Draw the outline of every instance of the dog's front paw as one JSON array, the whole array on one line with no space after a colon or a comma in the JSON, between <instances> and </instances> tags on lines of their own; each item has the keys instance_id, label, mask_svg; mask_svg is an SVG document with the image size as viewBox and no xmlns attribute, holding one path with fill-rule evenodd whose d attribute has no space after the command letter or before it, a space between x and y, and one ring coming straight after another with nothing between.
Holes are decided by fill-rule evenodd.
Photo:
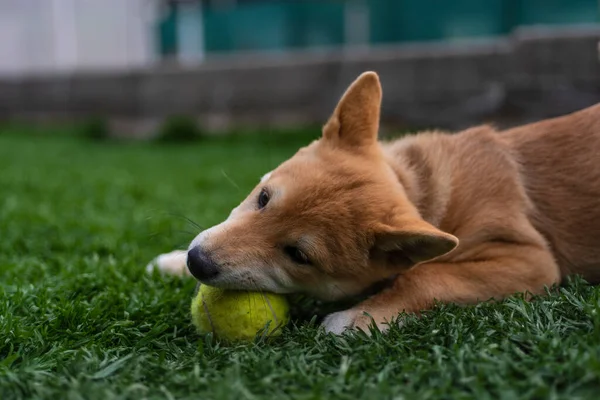
<instances>
[{"instance_id":1,"label":"dog's front paw","mask_svg":"<svg viewBox=\"0 0 600 400\"><path fill-rule=\"evenodd\" d=\"M160 255L148 264L146 267L147 272L150 273L156 269L165 274L181 276L187 276L191 275L187 267L187 251L177 250L172 252Z\"/></svg>"},{"instance_id":2,"label":"dog's front paw","mask_svg":"<svg viewBox=\"0 0 600 400\"><path fill-rule=\"evenodd\" d=\"M367 334L371 334L371 328L374 324L380 332L386 332L389 328L388 320L392 320L392 315L388 318L377 312L372 312L359 308L354 308L343 311L334 313L327 316L322 323L322 326L326 332L339 335L348 330L361 330Z\"/></svg>"},{"instance_id":3,"label":"dog's front paw","mask_svg":"<svg viewBox=\"0 0 600 400\"><path fill-rule=\"evenodd\" d=\"M326 316L322 323L322 327L324 328L326 332L331 333L338 335L342 334L345 330L349 329L353 329L356 320L360 312L359 310L355 309L349 309L344 311L333 313Z\"/></svg>"}]
</instances>

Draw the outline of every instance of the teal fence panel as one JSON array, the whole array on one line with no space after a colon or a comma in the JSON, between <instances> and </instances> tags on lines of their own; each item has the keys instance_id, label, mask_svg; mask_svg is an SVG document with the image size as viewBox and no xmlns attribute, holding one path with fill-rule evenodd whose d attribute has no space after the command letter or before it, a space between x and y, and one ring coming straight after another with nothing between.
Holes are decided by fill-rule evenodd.
<instances>
[{"instance_id":1,"label":"teal fence panel","mask_svg":"<svg viewBox=\"0 0 600 400\"><path fill-rule=\"evenodd\" d=\"M207 9L204 13L205 41L206 50L215 52L249 50L283 50L294 48L321 46L334 46L343 44L343 20L344 4L340 1L300 1L293 2L265 2L250 4L242 4L233 9L220 10L216 9Z\"/></svg>"},{"instance_id":2,"label":"teal fence panel","mask_svg":"<svg viewBox=\"0 0 600 400\"><path fill-rule=\"evenodd\" d=\"M571 24L600 22L598 0L370 0L370 38L372 43L383 43L413 41L440 40L471 37L486 37L505 34L519 26L539 24Z\"/></svg>"},{"instance_id":3,"label":"teal fence panel","mask_svg":"<svg viewBox=\"0 0 600 400\"><path fill-rule=\"evenodd\" d=\"M571 24L600 22L598 0L363 0L368 9L369 31L369 42L373 44L499 36L508 33L518 26L541 24ZM202 13L198 12L196 17L181 18L182 9L170 9L158 26L161 54L176 53L178 24L189 23L203 24L205 47L206 52L259 51L265 50L278 51L301 48L339 46L344 44L345 13L349 0L299 0L277 1L272 0L243 3L234 7L216 8L205 6Z\"/></svg>"},{"instance_id":4,"label":"teal fence panel","mask_svg":"<svg viewBox=\"0 0 600 400\"><path fill-rule=\"evenodd\" d=\"M177 50L178 35L177 34L177 9L174 7L170 7L163 17L163 18L159 20L157 24L158 38L157 42L158 46L158 52L162 55L169 55L176 54Z\"/></svg>"},{"instance_id":5,"label":"teal fence panel","mask_svg":"<svg viewBox=\"0 0 600 400\"><path fill-rule=\"evenodd\" d=\"M504 33L506 29L503 19L503 0L371 0L370 5L370 39L372 43L382 43L435 40L481 36L492 36Z\"/></svg>"},{"instance_id":6,"label":"teal fence panel","mask_svg":"<svg viewBox=\"0 0 600 400\"><path fill-rule=\"evenodd\" d=\"M551 24L567 24L590 23L596 23L600 21L599 16L599 5L598 0L521 0L515 7L515 11L518 25Z\"/></svg>"}]
</instances>

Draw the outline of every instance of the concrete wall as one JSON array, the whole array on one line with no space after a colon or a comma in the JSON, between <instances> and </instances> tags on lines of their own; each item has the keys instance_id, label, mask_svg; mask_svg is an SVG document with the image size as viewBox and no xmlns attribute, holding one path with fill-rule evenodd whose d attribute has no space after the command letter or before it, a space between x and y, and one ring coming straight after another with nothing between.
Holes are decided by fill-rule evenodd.
<instances>
[{"instance_id":1,"label":"concrete wall","mask_svg":"<svg viewBox=\"0 0 600 400\"><path fill-rule=\"evenodd\" d=\"M155 0L0 0L0 76L14 76L41 73L65 73L80 70L120 68L147 65L156 60L155 25L159 11L159 2Z\"/></svg>"},{"instance_id":2,"label":"concrete wall","mask_svg":"<svg viewBox=\"0 0 600 400\"><path fill-rule=\"evenodd\" d=\"M404 45L366 50L299 53L267 56L247 55L213 58L195 68L158 68L106 73L31 77L19 80L0 80L0 116L15 117L75 118L87 115L107 115L120 132L134 133L147 130L167 115L182 114L193 116L210 129L222 129L235 125L290 125L323 123L345 88L357 75L366 70L375 70L380 74L384 90L382 118L384 124L408 127L439 127L455 129L482 122L495 122L506 125L562 114L600 102L600 68L597 48L600 32L598 27L581 27L574 29L552 30L541 28L519 30L508 38L465 43Z\"/></svg>"}]
</instances>

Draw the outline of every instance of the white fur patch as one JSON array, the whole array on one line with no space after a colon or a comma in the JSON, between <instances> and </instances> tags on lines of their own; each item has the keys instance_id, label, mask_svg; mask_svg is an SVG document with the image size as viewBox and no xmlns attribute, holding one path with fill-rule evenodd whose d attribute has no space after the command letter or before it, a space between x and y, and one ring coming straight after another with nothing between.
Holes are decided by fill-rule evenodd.
<instances>
[{"instance_id":1,"label":"white fur patch","mask_svg":"<svg viewBox=\"0 0 600 400\"><path fill-rule=\"evenodd\" d=\"M359 311L353 309L349 309L344 311L333 313L327 316L322 323L322 327L324 328L326 332L331 333L338 335L342 334L345 331L354 327L354 322L358 315Z\"/></svg>"},{"instance_id":2,"label":"white fur patch","mask_svg":"<svg viewBox=\"0 0 600 400\"><path fill-rule=\"evenodd\" d=\"M374 320L369 317L367 318L361 318L365 313L359 309L349 309L344 311L333 313L327 316L324 320L321 325L325 330L327 332L339 335L347 330L360 329L366 334L370 336L371 332L370 327ZM375 320L375 324L378 330L383 333L389 330L390 325L387 321ZM405 324L402 319L398 319L394 322L396 326L401 327Z\"/></svg>"},{"instance_id":3,"label":"white fur patch","mask_svg":"<svg viewBox=\"0 0 600 400\"><path fill-rule=\"evenodd\" d=\"M260 182L263 183L267 181L269 178L270 180L271 174L272 176L272 171L267 173L261 178Z\"/></svg>"},{"instance_id":4,"label":"white fur patch","mask_svg":"<svg viewBox=\"0 0 600 400\"><path fill-rule=\"evenodd\" d=\"M178 250L160 255L147 265L146 269L149 274L156 269L163 273L170 275L183 276L187 276L191 275L187 267L187 251L179 250Z\"/></svg>"}]
</instances>

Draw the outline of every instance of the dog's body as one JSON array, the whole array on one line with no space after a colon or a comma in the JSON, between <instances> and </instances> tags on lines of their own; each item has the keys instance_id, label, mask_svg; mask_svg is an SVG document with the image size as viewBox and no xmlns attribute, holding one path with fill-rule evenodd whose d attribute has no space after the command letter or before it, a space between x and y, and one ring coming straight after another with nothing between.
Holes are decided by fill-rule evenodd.
<instances>
[{"instance_id":1,"label":"dog's body","mask_svg":"<svg viewBox=\"0 0 600 400\"><path fill-rule=\"evenodd\" d=\"M455 135L428 132L384 144L376 142L381 94L378 78L374 73L365 73L348 89L323 131L323 138L302 150L267 176L225 222L200 234L191 244L189 253L177 252L159 257L157 264L162 271L184 272L186 257L190 272L204 283L236 289L259 289L285 293L301 291L329 300L360 293L377 282L395 276L390 286L352 309L330 315L323 321L326 329L337 334L348 328L366 328L373 320L381 329L400 312L419 313L437 301L469 304L493 298L500 299L518 292L540 293L569 274L578 274L595 283L600 280L600 105L567 116L500 132L484 125Z\"/></svg>"}]
</instances>

